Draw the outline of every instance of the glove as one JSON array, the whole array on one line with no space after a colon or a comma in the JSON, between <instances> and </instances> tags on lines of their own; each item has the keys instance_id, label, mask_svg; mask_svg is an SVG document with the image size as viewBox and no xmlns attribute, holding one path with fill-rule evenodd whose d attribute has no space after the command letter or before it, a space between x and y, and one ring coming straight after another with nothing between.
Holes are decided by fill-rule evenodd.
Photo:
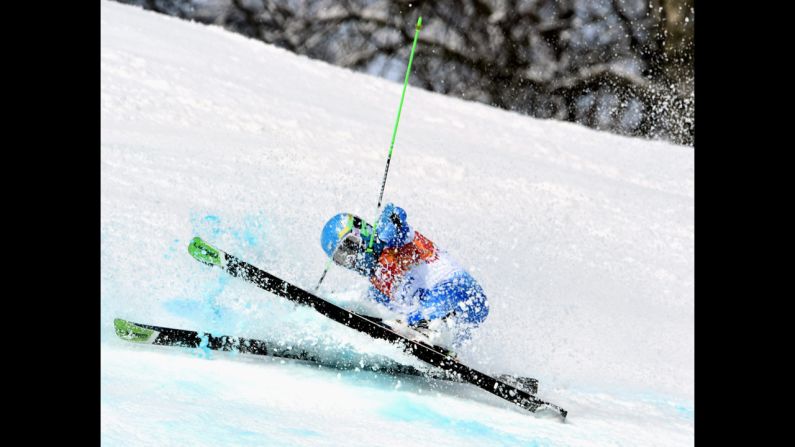
<instances>
[{"instance_id":1,"label":"glove","mask_svg":"<svg viewBox=\"0 0 795 447\"><path fill-rule=\"evenodd\" d=\"M385 207L379 219L376 229L377 237L389 247L396 247L404 245L412 240L414 233L406 221L406 212L401 208L395 206L389 202Z\"/></svg>"}]
</instances>

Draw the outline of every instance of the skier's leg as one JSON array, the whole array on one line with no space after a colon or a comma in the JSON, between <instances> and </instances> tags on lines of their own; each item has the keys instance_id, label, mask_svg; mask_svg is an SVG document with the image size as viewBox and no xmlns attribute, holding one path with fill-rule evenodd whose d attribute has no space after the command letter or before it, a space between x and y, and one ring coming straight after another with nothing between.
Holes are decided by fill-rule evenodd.
<instances>
[{"instance_id":1,"label":"skier's leg","mask_svg":"<svg viewBox=\"0 0 795 447\"><path fill-rule=\"evenodd\" d=\"M458 348L471 339L474 331L486 318L489 312L487 299L482 289L472 277L465 272L459 280L460 299L456 304L456 308L450 317L452 319L455 335L452 343L454 347Z\"/></svg>"},{"instance_id":2,"label":"skier's leg","mask_svg":"<svg viewBox=\"0 0 795 447\"><path fill-rule=\"evenodd\" d=\"M479 324L488 316L488 303L486 297L481 288L467 272L459 272L453 277L439 284L425 293L420 299L421 309L408 317L408 323L414 326L422 320L430 321L450 316L454 313L458 321Z\"/></svg>"},{"instance_id":3,"label":"skier's leg","mask_svg":"<svg viewBox=\"0 0 795 447\"><path fill-rule=\"evenodd\" d=\"M462 301L467 299L461 278L461 274L456 276L443 282L428 290L424 294L419 300L420 308L417 312L409 316L408 321L409 325L418 326L427 325L428 322L446 317L457 309L457 304Z\"/></svg>"},{"instance_id":4,"label":"skier's leg","mask_svg":"<svg viewBox=\"0 0 795 447\"><path fill-rule=\"evenodd\" d=\"M485 295L480 287L471 276L464 272L460 272L452 278L438 285L426 293L420 300L421 309L413 315L409 316L409 323L415 327L426 328L439 335L448 342L441 342L448 346L459 346L471 338L472 331L488 316L488 305Z\"/></svg>"}]
</instances>

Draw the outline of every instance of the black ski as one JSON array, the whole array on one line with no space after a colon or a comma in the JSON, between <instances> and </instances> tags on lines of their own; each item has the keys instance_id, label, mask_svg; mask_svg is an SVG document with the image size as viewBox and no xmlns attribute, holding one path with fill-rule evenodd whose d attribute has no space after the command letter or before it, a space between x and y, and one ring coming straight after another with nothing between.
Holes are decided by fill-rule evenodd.
<instances>
[{"instance_id":1,"label":"black ski","mask_svg":"<svg viewBox=\"0 0 795 447\"><path fill-rule=\"evenodd\" d=\"M265 290L297 303L308 306L326 317L378 339L382 339L399 345L407 352L431 365L436 366L454 374L465 381L532 412L543 409L554 411L565 420L567 411L554 404L545 401L517 387L480 372L461 363L431 346L423 343L411 340L395 332L386 326L340 307L237 258L213 247L197 237L191 241L188 248L191 255L201 262L211 266L219 266L232 276L241 278Z\"/></svg>"},{"instance_id":2,"label":"black ski","mask_svg":"<svg viewBox=\"0 0 795 447\"><path fill-rule=\"evenodd\" d=\"M114 320L115 332L121 338L131 342L164 346L207 349L298 360L334 369L349 370L357 369L393 375L405 375L463 383L458 377L443 370L434 369L422 370L409 365L405 365L392 361L386 363L379 361L371 361L370 356L365 354L354 359L324 359L315 355L309 350L292 346L286 347L277 343L261 340L227 336L215 336L209 333L137 323L117 318ZM515 381L522 388L531 394L537 393L538 382L535 378L517 377L505 375L500 378L507 382Z\"/></svg>"}]
</instances>

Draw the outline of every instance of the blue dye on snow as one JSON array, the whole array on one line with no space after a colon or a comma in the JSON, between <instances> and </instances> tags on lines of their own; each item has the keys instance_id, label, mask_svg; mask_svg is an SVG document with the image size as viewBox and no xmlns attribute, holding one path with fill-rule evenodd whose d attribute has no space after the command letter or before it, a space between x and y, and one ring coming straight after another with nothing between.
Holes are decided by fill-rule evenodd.
<instances>
[{"instance_id":1,"label":"blue dye on snow","mask_svg":"<svg viewBox=\"0 0 795 447\"><path fill-rule=\"evenodd\" d=\"M258 241L258 237L256 235L252 230L248 228L244 230L243 239L248 243L248 245L253 247L257 246Z\"/></svg>"},{"instance_id":2,"label":"blue dye on snow","mask_svg":"<svg viewBox=\"0 0 795 447\"><path fill-rule=\"evenodd\" d=\"M265 234L262 224L264 217L260 215L249 215L244 217L241 222L234 220L224 223L219 216L212 214L208 214L200 217L200 213L195 213L191 218L194 233L199 236L212 237L216 237L222 235L232 235L236 241L244 242L246 246L255 247L261 242L260 239Z\"/></svg>"},{"instance_id":3,"label":"blue dye on snow","mask_svg":"<svg viewBox=\"0 0 795 447\"><path fill-rule=\"evenodd\" d=\"M178 316L191 319L200 323L211 323L216 326L220 323L224 316L218 298L228 283L230 277L226 276L219 276L217 282L213 284L209 290L203 294L203 300L199 301L195 299L185 298L174 298L163 303L164 308L171 313Z\"/></svg>"},{"instance_id":4,"label":"blue dye on snow","mask_svg":"<svg viewBox=\"0 0 795 447\"><path fill-rule=\"evenodd\" d=\"M464 419L453 419L411 399L402 396L393 400L387 405L381 408L379 412L382 416L392 421L401 422L407 422L413 425L423 423L441 429L446 429L458 436L483 438L483 445L540 447L552 444L548 442L539 440L523 439L507 433L499 431L477 421Z\"/></svg>"},{"instance_id":5,"label":"blue dye on snow","mask_svg":"<svg viewBox=\"0 0 795 447\"><path fill-rule=\"evenodd\" d=\"M688 420L692 421L694 418L694 408L687 407L683 405L676 405L675 409L679 415Z\"/></svg>"},{"instance_id":6,"label":"blue dye on snow","mask_svg":"<svg viewBox=\"0 0 795 447\"><path fill-rule=\"evenodd\" d=\"M164 259L168 260L172 259L177 252L182 249L182 244L179 239L174 239L168 249L166 253L163 254Z\"/></svg>"},{"instance_id":7,"label":"blue dye on snow","mask_svg":"<svg viewBox=\"0 0 795 447\"><path fill-rule=\"evenodd\" d=\"M218 302L218 298L228 283L230 277L226 275L222 275L218 277L218 281L214 288L210 289L205 295L205 303L212 313L212 321L217 322L221 319L222 315L220 306Z\"/></svg>"},{"instance_id":8,"label":"blue dye on snow","mask_svg":"<svg viewBox=\"0 0 795 447\"><path fill-rule=\"evenodd\" d=\"M291 434L296 435L303 437L318 437L323 435L316 431L307 429L299 428L288 428L283 431Z\"/></svg>"},{"instance_id":9,"label":"blue dye on snow","mask_svg":"<svg viewBox=\"0 0 795 447\"><path fill-rule=\"evenodd\" d=\"M221 445L254 446L279 445L277 441L264 434L242 429L238 426L233 424L220 423L190 416L183 419L170 419L155 421L159 426L176 439L180 440L183 446L196 443L200 445Z\"/></svg>"},{"instance_id":10,"label":"blue dye on snow","mask_svg":"<svg viewBox=\"0 0 795 447\"><path fill-rule=\"evenodd\" d=\"M220 217L213 215L206 215L203 220L206 223L210 225L210 234L216 237L221 234L221 229L219 225L220 223Z\"/></svg>"},{"instance_id":11,"label":"blue dye on snow","mask_svg":"<svg viewBox=\"0 0 795 447\"><path fill-rule=\"evenodd\" d=\"M670 412L672 410L679 416L689 421L694 421L694 407L691 401L682 402L665 395L651 392L646 392L634 398L653 405L654 405L660 408L661 410ZM631 401L632 397L626 399Z\"/></svg>"},{"instance_id":12,"label":"blue dye on snow","mask_svg":"<svg viewBox=\"0 0 795 447\"><path fill-rule=\"evenodd\" d=\"M194 320L201 320L206 310L203 305L195 300L187 299L174 298L163 303L164 308L169 312L176 315Z\"/></svg>"},{"instance_id":13,"label":"blue dye on snow","mask_svg":"<svg viewBox=\"0 0 795 447\"><path fill-rule=\"evenodd\" d=\"M203 354L199 357L207 358L211 358L209 357L213 354L211 350L208 346L209 342L209 337L205 334L201 334L201 342L199 343L198 350Z\"/></svg>"},{"instance_id":14,"label":"blue dye on snow","mask_svg":"<svg viewBox=\"0 0 795 447\"><path fill-rule=\"evenodd\" d=\"M215 238L222 234L221 220L219 216L211 214L201 215L201 213L193 213L191 219L193 234L205 238Z\"/></svg>"}]
</instances>

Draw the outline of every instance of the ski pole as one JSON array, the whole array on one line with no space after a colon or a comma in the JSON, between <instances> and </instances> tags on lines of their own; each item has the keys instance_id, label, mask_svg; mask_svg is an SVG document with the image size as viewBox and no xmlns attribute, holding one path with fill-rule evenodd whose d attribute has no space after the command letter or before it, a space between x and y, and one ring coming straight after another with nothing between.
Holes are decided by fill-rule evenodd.
<instances>
[{"instance_id":1,"label":"ski pole","mask_svg":"<svg viewBox=\"0 0 795 447\"><path fill-rule=\"evenodd\" d=\"M417 22L415 33L405 76L404 83L392 137L383 177L374 221L372 226L373 228L367 250L367 252L372 252L375 235L375 230L378 219L384 193L389 168L392 156L397 131L409 78L415 50L417 44L418 36L422 26L422 19L420 15Z\"/></svg>"},{"instance_id":2,"label":"ski pole","mask_svg":"<svg viewBox=\"0 0 795 447\"><path fill-rule=\"evenodd\" d=\"M382 202L389 168L391 160L399 122L403 105L411 68L420 30L422 26L422 19L420 15L415 28L415 33L405 76L403 88L396 120L394 127L390 146L387 159L376 211L376 216L373 224L367 252L372 252L372 248L374 241L376 224L379 216L379 212ZM324 279L331 265L331 258L327 262L323 273L314 290L317 291Z\"/></svg>"},{"instance_id":3,"label":"ski pole","mask_svg":"<svg viewBox=\"0 0 795 447\"><path fill-rule=\"evenodd\" d=\"M315 293L318 290L326 275L329 270L330 266L331 266L332 258L330 257L327 262L325 266L324 270L317 284L314 289Z\"/></svg>"}]
</instances>

